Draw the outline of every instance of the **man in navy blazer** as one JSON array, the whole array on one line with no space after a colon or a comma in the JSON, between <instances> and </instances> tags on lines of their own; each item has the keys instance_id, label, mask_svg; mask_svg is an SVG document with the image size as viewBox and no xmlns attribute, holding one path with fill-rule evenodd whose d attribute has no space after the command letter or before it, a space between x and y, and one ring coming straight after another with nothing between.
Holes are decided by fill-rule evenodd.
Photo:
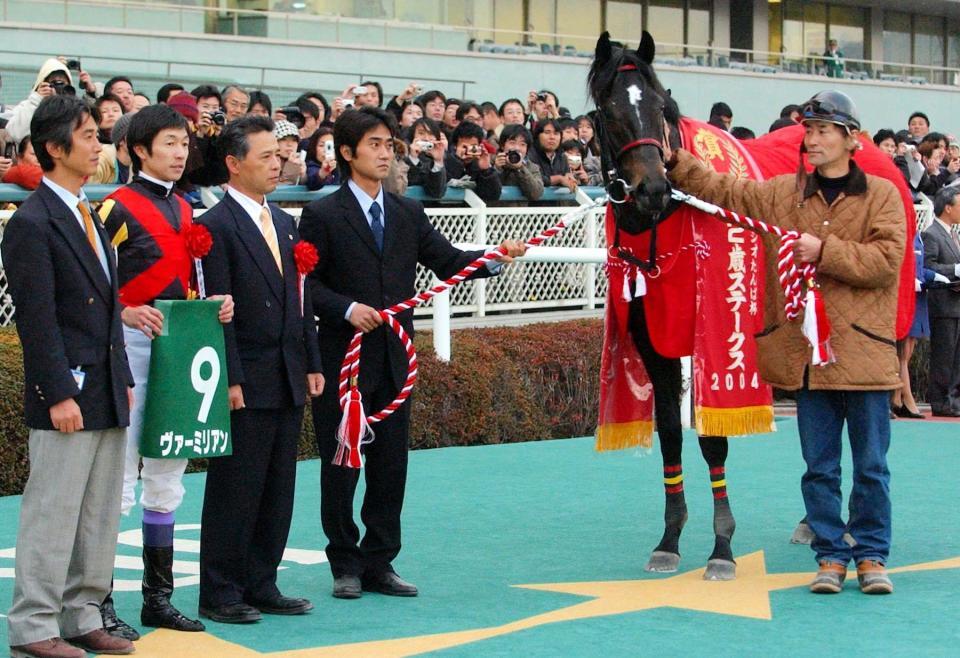
<instances>
[{"instance_id":1,"label":"man in navy blazer","mask_svg":"<svg viewBox=\"0 0 960 658\"><path fill-rule=\"evenodd\" d=\"M366 107L344 113L336 122L334 133L339 169L348 180L336 193L306 206L299 224L303 237L317 247L320 262L309 279L321 333L323 362L330 385L313 406L314 423L321 461L321 521L329 542L326 551L334 577L333 597L349 599L359 598L363 589L396 596L417 596L418 588L398 577L391 563L401 550L400 519L406 481L410 400L388 418L374 425L375 439L364 447L366 487L361 517L367 529L362 541L353 518L353 498L360 471L331 464L337 448L336 430L342 417L336 383L347 346L357 328L366 333L363 340L359 384L366 413L371 414L390 404L406 379L408 359L402 345L383 325L379 311L415 295L416 264L421 263L443 278L448 278L484 253L459 251L431 225L420 203L384 191L381 182L389 172L396 129L393 117L378 108ZM504 241L507 254L493 268L477 270L476 275L487 276L526 250L520 242ZM408 334L413 335L413 313L411 309L395 316Z\"/></svg>"},{"instance_id":2,"label":"man in navy blazer","mask_svg":"<svg viewBox=\"0 0 960 658\"><path fill-rule=\"evenodd\" d=\"M82 183L97 170L99 146L95 113L74 97L55 95L40 103L31 121L31 140L44 174L43 182L13 216L5 230L0 250L16 312L16 325L23 348L25 384L24 412L29 434L30 474L22 499L16 553L14 602L8 614L10 653L19 658L83 658L88 650L95 653L128 654L135 649L129 640L113 637L104 632L98 606L110 588L119 519L125 444L133 382L125 353L118 298L116 261L109 240L83 194Z\"/></svg>"},{"instance_id":3,"label":"man in navy blazer","mask_svg":"<svg viewBox=\"0 0 960 658\"><path fill-rule=\"evenodd\" d=\"M212 233L213 245L202 265L208 294L232 294L236 306L233 321L224 325L233 447L233 455L209 461L202 517L200 565L200 615L222 623L246 623L260 620L261 613L287 615L303 614L314 607L308 600L283 596L276 585L277 570L285 548L292 516L298 442L306 399L320 394L324 385L316 327L312 317L309 290L305 290L301 306L298 269L294 261L294 246L299 239L293 218L265 199L277 186L280 172L279 150L271 119L248 115L225 126L218 142L231 178L223 200L199 219Z\"/></svg>"}]
</instances>

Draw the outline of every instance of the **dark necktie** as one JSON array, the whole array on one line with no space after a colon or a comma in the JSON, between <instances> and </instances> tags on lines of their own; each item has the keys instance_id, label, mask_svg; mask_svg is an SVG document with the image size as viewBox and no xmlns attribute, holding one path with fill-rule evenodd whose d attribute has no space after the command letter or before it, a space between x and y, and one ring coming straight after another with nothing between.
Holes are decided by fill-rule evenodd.
<instances>
[{"instance_id":1,"label":"dark necktie","mask_svg":"<svg viewBox=\"0 0 960 658\"><path fill-rule=\"evenodd\" d=\"M384 228L382 220L382 211L378 203L374 202L370 208L370 214L372 218L371 227L378 250L382 252L384 235Z\"/></svg>"}]
</instances>

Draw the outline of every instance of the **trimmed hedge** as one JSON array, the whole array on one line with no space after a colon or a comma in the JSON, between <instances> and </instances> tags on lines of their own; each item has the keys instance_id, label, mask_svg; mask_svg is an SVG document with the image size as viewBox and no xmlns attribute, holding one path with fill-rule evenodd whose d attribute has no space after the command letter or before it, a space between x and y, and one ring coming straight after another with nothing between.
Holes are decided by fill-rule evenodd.
<instances>
[{"instance_id":1,"label":"trimmed hedge","mask_svg":"<svg viewBox=\"0 0 960 658\"><path fill-rule=\"evenodd\" d=\"M412 397L411 441L413 449L460 445L490 444L588 435L593 432L596 418L602 326L598 319L500 328L453 331L453 360L448 363L436 359L430 332L420 332L415 339L419 360L419 379ZM20 494L28 476L27 430L22 421L23 369L19 341L13 328L0 329L0 495ZM299 447L300 459L318 456L308 407ZM189 471L204 470L205 460L191 460Z\"/></svg>"}]
</instances>

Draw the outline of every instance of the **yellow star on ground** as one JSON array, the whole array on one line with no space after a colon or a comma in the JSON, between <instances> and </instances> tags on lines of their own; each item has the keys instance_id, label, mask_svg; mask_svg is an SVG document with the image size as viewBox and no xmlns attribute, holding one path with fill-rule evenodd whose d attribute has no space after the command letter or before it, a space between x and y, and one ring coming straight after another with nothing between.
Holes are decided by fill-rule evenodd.
<instances>
[{"instance_id":1,"label":"yellow star on ground","mask_svg":"<svg viewBox=\"0 0 960 658\"><path fill-rule=\"evenodd\" d=\"M272 658L400 658L472 643L548 624L622 614L665 607L767 620L772 619L769 592L809 585L813 572L771 574L766 573L763 551L759 551L737 558L737 579L718 582L702 580L704 568L664 578L651 577L635 580L516 585L523 588L582 596L591 599L548 612L497 626L387 640L363 642L263 654L217 638L207 633L179 633L161 630L149 634L136 644L138 658L253 658L261 656ZM891 574L909 572L960 568L960 557L890 569ZM847 577L856 580L856 571L850 571Z\"/></svg>"}]
</instances>

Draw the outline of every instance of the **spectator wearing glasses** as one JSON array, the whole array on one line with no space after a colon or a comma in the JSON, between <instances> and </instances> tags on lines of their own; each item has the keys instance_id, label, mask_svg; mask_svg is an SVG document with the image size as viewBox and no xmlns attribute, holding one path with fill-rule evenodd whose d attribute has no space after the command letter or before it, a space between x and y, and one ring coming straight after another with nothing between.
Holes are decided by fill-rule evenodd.
<instances>
[{"instance_id":1,"label":"spectator wearing glasses","mask_svg":"<svg viewBox=\"0 0 960 658\"><path fill-rule=\"evenodd\" d=\"M229 85L222 90L221 95L227 123L237 120L247 114L249 107L249 94L243 89L236 85Z\"/></svg>"},{"instance_id":2,"label":"spectator wearing glasses","mask_svg":"<svg viewBox=\"0 0 960 658\"><path fill-rule=\"evenodd\" d=\"M453 157L447 160L448 180L458 179L472 183L478 196L487 203L498 200L501 193L501 183L496 170L492 165L492 156L483 145L484 131L479 125L465 120L453 132L451 139Z\"/></svg>"},{"instance_id":3,"label":"spectator wearing glasses","mask_svg":"<svg viewBox=\"0 0 960 658\"><path fill-rule=\"evenodd\" d=\"M447 100L446 96L438 90L432 90L426 92L416 99L416 102L422 106L425 116L439 123L443 122Z\"/></svg>"},{"instance_id":4,"label":"spectator wearing glasses","mask_svg":"<svg viewBox=\"0 0 960 658\"><path fill-rule=\"evenodd\" d=\"M445 164L448 142L436 121L426 118L417 119L407 133L409 146L405 162L409 167L407 171L407 185L422 186L429 197L440 198L444 196L447 186L447 175Z\"/></svg>"},{"instance_id":5,"label":"spectator wearing glasses","mask_svg":"<svg viewBox=\"0 0 960 658\"><path fill-rule=\"evenodd\" d=\"M523 102L516 98L510 98L502 103L498 109L498 113L503 124L506 125L524 125L526 118Z\"/></svg>"},{"instance_id":6,"label":"spectator wearing glasses","mask_svg":"<svg viewBox=\"0 0 960 658\"><path fill-rule=\"evenodd\" d=\"M500 136L500 150L496 156L495 165L498 171L502 185L519 187L523 195L530 201L537 201L542 197L544 190L544 184L538 165L530 161L527 156L533 144L533 138L529 130L524 125L512 124L504 126Z\"/></svg>"},{"instance_id":7,"label":"spectator wearing glasses","mask_svg":"<svg viewBox=\"0 0 960 658\"><path fill-rule=\"evenodd\" d=\"M271 118L273 117L273 106L270 98L265 92L258 90L250 91L249 101L250 105L248 113Z\"/></svg>"}]
</instances>

